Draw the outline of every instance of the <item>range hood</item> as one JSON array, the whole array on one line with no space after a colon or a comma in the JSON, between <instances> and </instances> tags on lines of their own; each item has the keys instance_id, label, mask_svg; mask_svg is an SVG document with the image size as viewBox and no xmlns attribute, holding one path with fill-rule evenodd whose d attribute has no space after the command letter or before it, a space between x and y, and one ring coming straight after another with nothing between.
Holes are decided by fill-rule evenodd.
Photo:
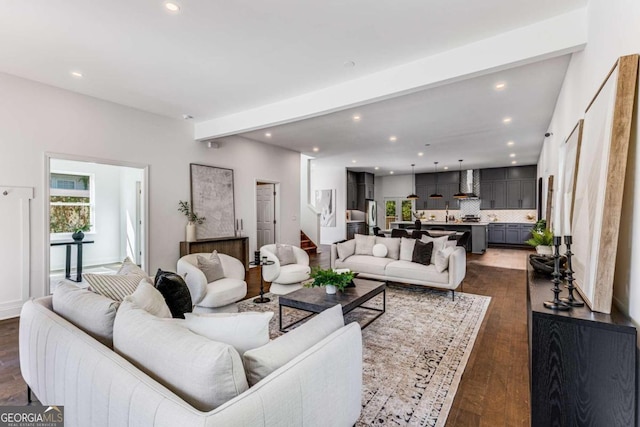
<instances>
[{"instance_id":1,"label":"range hood","mask_svg":"<svg viewBox=\"0 0 640 427\"><path fill-rule=\"evenodd\" d=\"M479 192L480 170L470 170L461 171L460 182L460 186L461 192L463 192L467 195L467 199L479 199Z\"/></svg>"}]
</instances>

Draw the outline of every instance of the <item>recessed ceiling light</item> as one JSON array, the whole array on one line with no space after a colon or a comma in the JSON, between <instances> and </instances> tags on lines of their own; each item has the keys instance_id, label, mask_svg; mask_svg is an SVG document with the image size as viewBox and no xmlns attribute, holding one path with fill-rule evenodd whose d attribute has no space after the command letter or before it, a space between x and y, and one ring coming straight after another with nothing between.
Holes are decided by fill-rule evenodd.
<instances>
[{"instance_id":1,"label":"recessed ceiling light","mask_svg":"<svg viewBox=\"0 0 640 427\"><path fill-rule=\"evenodd\" d=\"M512 120L512 118L510 117L506 117L503 119L503 123L510 123Z\"/></svg>"},{"instance_id":2,"label":"recessed ceiling light","mask_svg":"<svg viewBox=\"0 0 640 427\"><path fill-rule=\"evenodd\" d=\"M505 88L506 86L507 85L503 82L502 82L495 84L495 89L497 90L501 90Z\"/></svg>"},{"instance_id":3,"label":"recessed ceiling light","mask_svg":"<svg viewBox=\"0 0 640 427\"><path fill-rule=\"evenodd\" d=\"M389 141L393 142L397 141L397 137L395 136L390 136L389 139Z\"/></svg>"},{"instance_id":4,"label":"recessed ceiling light","mask_svg":"<svg viewBox=\"0 0 640 427\"><path fill-rule=\"evenodd\" d=\"M81 72L77 71L73 71L69 74L75 78L82 78L83 76L83 74Z\"/></svg>"},{"instance_id":5,"label":"recessed ceiling light","mask_svg":"<svg viewBox=\"0 0 640 427\"><path fill-rule=\"evenodd\" d=\"M422 156L425 154L422 152L418 152L418 156Z\"/></svg>"},{"instance_id":6,"label":"recessed ceiling light","mask_svg":"<svg viewBox=\"0 0 640 427\"><path fill-rule=\"evenodd\" d=\"M313 147L313 152L319 152L319 148L317 147Z\"/></svg>"},{"instance_id":7,"label":"recessed ceiling light","mask_svg":"<svg viewBox=\"0 0 640 427\"><path fill-rule=\"evenodd\" d=\"M393 174L394 174L394 171L391 171L388 173Z\"/></svg>"},{"instance_id":8,"label":"recessed ceiling light","mask_svg":"<svg viewBox=\"0 0 640 427\"><path fill-rule=\"evenodd\" d=\"M377 166L373 168L376 170L379 170L379 167Z\"/></svg>"},{"instance_id":9,"label":"recessed ceiling light","mask_svg":"<svg viewBox=\"0 0 640 427\"><path fill-rule=\"evenodd\" d=\"M428 147L432 144L425 144L426 147Z\"/></svg>"},{"instance_id":10,"label":"recessed ceiling light","mask_svg":"<svg viewBox=\"0 0 640 427\"><path fill-rule=\"evenodd\" d=\"M265 133L265 137L269 138L273 135L271 133L267 132Z\"/></svg>"},{"instance_id":11,"label":"recessed ceiling light","mask_svg":"<svg viewBox=\"0 0 640 427\"><path fill-rule=\"evenodd\" d=\"M165 7L168 11L173 12L177 12L180 10L180 6L178 4L170 2L166 2L168 3L165 3Z\"/></svg>"},{"instance_id":12,"label":"recessed ceiling light","mask_svg":"<svg viewBox=\"0 0 640 427\"><path fill-rule=\"evenodd\" d=\"M356 122L361 120L361 116L359 115L355 115L352 117L354 122L355 120Z\"/></svg>"},{"instance_id":13,"label":"recessed ceiling light","mask_svg":"<svg viewBox=\"0 0 640 427\"><path fill-rule=\"evenodd\" d=\"M448 170L448 166L444 166L443 168L444 170Z\"/></svg>"},{"instance_id":14,"label":"recessed ceiling light","mask_svg":"<svg viewBox=\"0 0 640 427\"><path fill-rule=\"evenodd\" d=\"M515 144L514 141L508 141L507 144L509 146L513 146Z\"/></svg>"},{"instance_id":15,"label":"recessed ceiling light","mask_svg":"<svg viewBox=\"0 0 640 427\"><path fill-rule=\"evenodd\" d=\"M516 157L516 154L515 153L512 153L508 156L512 158Z\"/></svg>"},{"instance_id":16,"label":"recessed ceiling light","mask_svg":"<svg viewBox=\"0 0 640 427\"><path fill-rule=\"evenodd\" d=\"M347 61L343 63L343 66L346 68L351 68L355 66L356 65L354 61Z\"/></svg>"},{"instance_id":17,"label":"recessed ceiling light","mask_svg":"<svg viewBox=\"0 0 640 427\"><path fill-rule=\"evenodd\" d=\"M515 161L510 162L513 164L517 164L517 161L513 160Z\"/></svg>"},{"instance_id":18,"label":"recessed ceiling light","mask_svg":"<svg viewBox=\"0 0 640 427\"><path fill-rule=\"evenodd\" d=\"M193 119L193 116L192 116L188 114L183 114L182 116L184 120L188 120Z\"/></svg>"},{"instance_id":19,"label":"recessed ceiling light","mask_svg":"<svg viewBox=\"0 0 640 427\"><path fill-rule=\"evenodd\" d=\"M350 161L355 164L356 163L358 162L355 160Z\"/></svg>"}]
</instances>

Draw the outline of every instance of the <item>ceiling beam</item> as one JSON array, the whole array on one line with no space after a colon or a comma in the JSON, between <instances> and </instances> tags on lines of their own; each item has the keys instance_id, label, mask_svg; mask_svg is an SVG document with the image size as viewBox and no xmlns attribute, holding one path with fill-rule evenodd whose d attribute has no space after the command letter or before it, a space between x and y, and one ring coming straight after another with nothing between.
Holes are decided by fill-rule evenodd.
<instances>
[{"instance_id":1,"label":"ceiling beam","mask_svg":"<svg viewBox=\"0 0 640 427\"><path fill-rule=\"evenodd\" d=\"M469 78L494 72L582 50L587 43L587 22L586 7L507 32L454 49L319 90L233 114L196 123L194 129L194 139L198 141L208 140L287 123L342 110Z\"/></svg>"}]
</instances>

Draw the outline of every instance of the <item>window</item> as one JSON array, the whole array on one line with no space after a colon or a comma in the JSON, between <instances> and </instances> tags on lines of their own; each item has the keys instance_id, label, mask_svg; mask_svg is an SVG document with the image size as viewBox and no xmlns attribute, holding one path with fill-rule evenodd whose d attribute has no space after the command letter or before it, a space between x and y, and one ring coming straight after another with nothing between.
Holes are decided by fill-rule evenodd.
<instances>
[{"instance_id":1,"label":"window","mask_svg":"<svg viewBox=\"0 0 640 427\"><path fill-rule=\"evenodd\" d=\"M94 207L93 182L94 178L92 174L80 174L52 172L50 175L50 233L73 233L76 229L85 225L91 225L92 230L94 226Z\"/></svg>"},{"instance_id":2,"label":"window","mask_svg":"<svg viewBox=\"0 0 640 427\"><path fill-rule=\"evenodd\" d=\"M396 221L412 221L413 201L411 200L400 198L385 198L385 206L386 216L385 225L388 230L390 227L390 223Z\"/></svg>"}]
</instances>

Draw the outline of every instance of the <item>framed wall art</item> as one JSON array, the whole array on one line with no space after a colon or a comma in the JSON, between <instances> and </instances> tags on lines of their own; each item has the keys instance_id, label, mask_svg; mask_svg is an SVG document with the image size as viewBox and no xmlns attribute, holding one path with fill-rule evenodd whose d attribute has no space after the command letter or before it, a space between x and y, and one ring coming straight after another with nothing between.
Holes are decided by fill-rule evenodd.
<instances>
[{"instance_id":1,"label":"framed wall art","mask_svg":"<svg viewBox=\"0 0 640 427\"><path fill-rule=\"evenodd\" d=\"M234 236L235 232L234 178L232 169L196 164L190 164L191 190L191 200L193 211L206 218L203 224L197 226L196 237L200 239Z\"/></svg>"},{"instance_id":2,"label":"framed wall art","mask_svg":"<svg viewBox=\"0 0 640 427\"><path fill-rule=\"evenodd\" d=\"M575 282L585 301L593 311L610 313L613 295L613 285L626 167L637 81L638 55L630 55L619 58L586 110L579 156L579 167L576 174L572 221L573 241L573 263Z\"/></svg>"}]
</instances>

